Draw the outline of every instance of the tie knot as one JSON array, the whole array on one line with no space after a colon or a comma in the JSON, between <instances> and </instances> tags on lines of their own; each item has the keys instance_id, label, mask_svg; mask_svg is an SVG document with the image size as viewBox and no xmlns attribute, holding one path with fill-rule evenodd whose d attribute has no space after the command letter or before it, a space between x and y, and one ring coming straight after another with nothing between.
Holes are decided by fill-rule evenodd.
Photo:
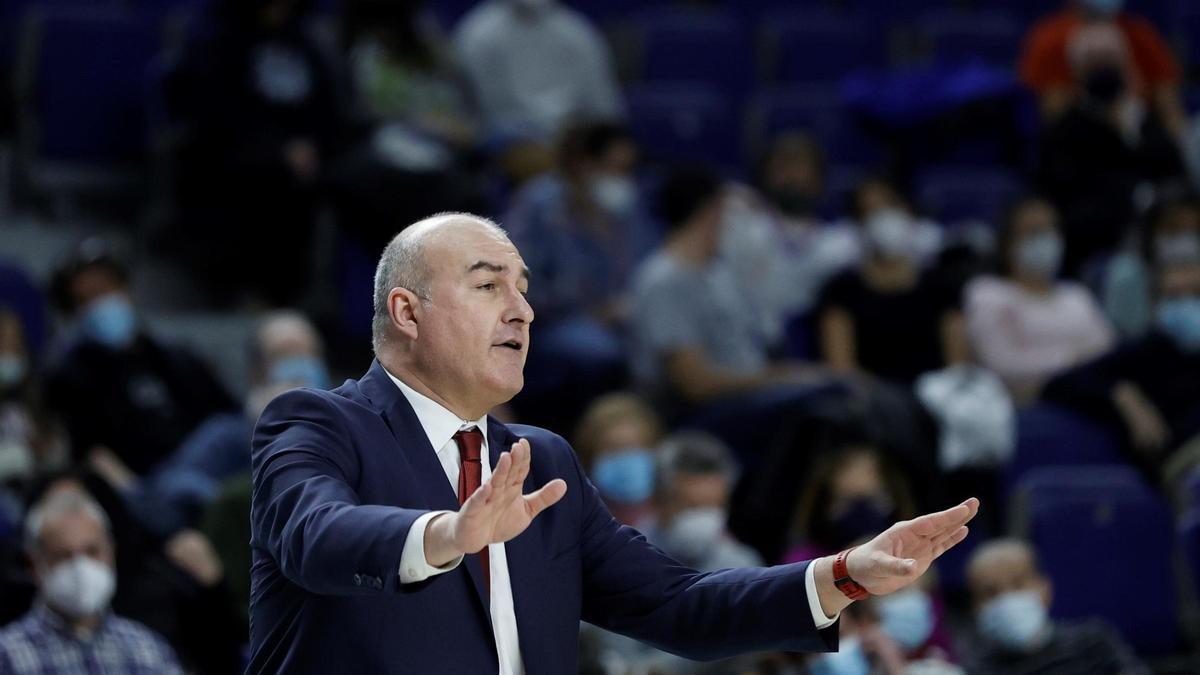
<instances>
[{"instance_id":1,"label":"tie knot","mask_svg":"<svg viewBox=\"0 0 1200 675\"><path fill-rule=\"evenodd\" d=\"M453 437L459 447L461 460L465 462L481 462L481 449L483 440L483 436L477 427L472 427L471 429L458 431Z\"/></svg>"}]
</instances>

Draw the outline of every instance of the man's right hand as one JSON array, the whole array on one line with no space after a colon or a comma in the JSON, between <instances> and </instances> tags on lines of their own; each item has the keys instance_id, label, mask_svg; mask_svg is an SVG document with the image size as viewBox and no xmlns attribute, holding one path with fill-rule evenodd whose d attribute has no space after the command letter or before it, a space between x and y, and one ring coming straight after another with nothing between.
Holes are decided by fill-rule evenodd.
<instances>
[{"instance_id":1,"label":"man's right hand","mask_svg":"<svg viewBox=\"0 0 1200 675\"><path fill-rule=\"evenodd\" d=\"M464 554L475 553L492 543L503 543L515 537L525 530L539 513L556 503L565 495L567 487L563 479L554 479L541 488L527 495L522 492L524 480L528 475L531 462L531 449L527 440L522 439L513 444L511 451L501 455L491 476L462 506L457 513L443 514L431 520L425 531L424 545L427 563L435 567L441 567Z\"/></svg>"}]
</instances>

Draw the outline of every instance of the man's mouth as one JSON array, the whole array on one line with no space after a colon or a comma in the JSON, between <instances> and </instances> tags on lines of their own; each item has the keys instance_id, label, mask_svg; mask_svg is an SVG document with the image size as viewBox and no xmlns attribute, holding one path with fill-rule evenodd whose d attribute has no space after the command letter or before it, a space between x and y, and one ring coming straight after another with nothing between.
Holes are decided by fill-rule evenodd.
<instances>
[{"instance_id":1,"label":"man's mouth","mask_svg":"<svg viewBox=\"0 0 1200 675\"><path fill-rule=\"evenodd\" d=\"M523 343L517 340L510 340L492 346L497 347L502 347L511 349L517 351L521 351L523 348Z\"/></svg>"}]
</instances>

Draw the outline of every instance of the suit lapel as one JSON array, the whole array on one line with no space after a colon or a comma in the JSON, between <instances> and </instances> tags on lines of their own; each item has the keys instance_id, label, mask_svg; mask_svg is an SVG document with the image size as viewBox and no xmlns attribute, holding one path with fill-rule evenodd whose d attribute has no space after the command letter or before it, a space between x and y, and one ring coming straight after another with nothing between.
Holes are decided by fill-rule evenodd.
<instances>
[{"instance_id":1,"label":"suit lapel","mask_svg":"<svg viewBox=\"0 0 1200 675\"><path fill-rule=\"evenodd\" d=\"M430 509L457 512L459 508L458 498L446 477L445 472L415 412L401 391L390 378L378 360L374 360L367 374L359 381L360 389L388 424L399 447L416 473L420 487ZM486 614L490 617L490 600L484 589L482 566L477 555L467 555L462 563L467 570L472 584ZM491 441L489 433L489 451Z\"/></svg>"}]
</instances>

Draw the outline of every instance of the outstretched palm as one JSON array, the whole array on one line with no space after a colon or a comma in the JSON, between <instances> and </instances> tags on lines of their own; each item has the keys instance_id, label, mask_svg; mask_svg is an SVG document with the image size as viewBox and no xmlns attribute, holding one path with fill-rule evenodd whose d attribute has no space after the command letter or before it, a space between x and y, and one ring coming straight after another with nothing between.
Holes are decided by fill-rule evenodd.
<instances>
[{"instance_id":1,"label":"outstretched palm","mask_svg":"<svg viewBox=\"0 0 1200 675\"><path fill-rule=\"evenodd\" d=\"M531 461L531 450L527 440L523 439L513 444L511 451L501 455L488 482L482 485L464 504L456 516L452 533L456 549L469 553L477 552L489 544L506 542L523 532L540 512L557 502L566 493L566 483L561 479L552 480L541 488L527 495L523 494L523 483L529 472Z\"/></svg>"},{"instance_id":2,"label":"outstretched palm","mask_svg":"<svg viewBox=\"0 0 1200 675\"><path fill-rule=\"evenodd\" d=\"M872 594L881 595L893 592L907 585L922 575L936 558L966 537L969 531L966 525L978 512L979 500L972 498L953 508L897 523L870 541L854 550L847 559L847 566L850 576Z\"/></svg>"}]
</instances>

